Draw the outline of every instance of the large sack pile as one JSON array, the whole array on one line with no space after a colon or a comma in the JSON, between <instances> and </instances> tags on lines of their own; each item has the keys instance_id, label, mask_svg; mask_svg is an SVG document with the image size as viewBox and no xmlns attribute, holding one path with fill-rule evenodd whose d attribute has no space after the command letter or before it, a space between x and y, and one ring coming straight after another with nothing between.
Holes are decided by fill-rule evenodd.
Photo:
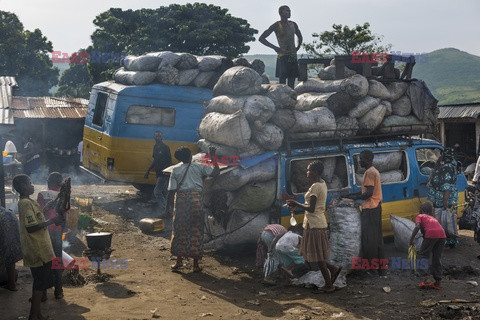
<instances>
[{"instance_id":1,"label":"large sack pile","mask_svg":"<svg viewBox=\"0 0 480 320\"><path fill-rule=\"evenodd\" d=\"M368 80L363 76L355 74L345 79L339 80L331 80L309 79L298 84L295 89L298 95L295 110L304 113L310 112L324 106L335 116L334 121L336 125L332 124L328 129L335 131L327 132L324 126L319 125L320 136L330 136L335 135L341 137L379 133L398 133L402 132L423 133L430 126L435 124L438 112L437 101L432 95L423 81L417 80L410 82L392 82L384 84L374 79ZM290 132L308 132L312 128L295 128Z\"/></svg>"},{"instance_id":2,"label":"large sack pile","mask_svg":"<svg viewBox=\"0 0 480 320\"><path fill-rule=\"evenodd\" d=\"M176 53L168 51L154 52L139 56L127 56L123 61L124 66L116 71L113 77L116 82L127 85L145 85L153 83L158 83L169 85L192 86L206 88L212 88L218 80L225 70L233 66L241 65L253 68L261 76L262 82L268 83L268 77L264 74L265 68L265 64L260 60L256 59L250 62L244 58L240 58L232 60L223 56L197 56L187 53Z\"/></svg>"}]
</instances>

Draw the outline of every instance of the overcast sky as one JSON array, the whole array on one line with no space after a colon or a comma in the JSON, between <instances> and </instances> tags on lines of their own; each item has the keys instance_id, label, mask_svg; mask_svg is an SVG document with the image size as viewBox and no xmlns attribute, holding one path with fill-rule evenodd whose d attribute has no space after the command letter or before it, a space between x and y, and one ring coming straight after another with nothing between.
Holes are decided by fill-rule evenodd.
<instances>
[{"instance_id":1,"label":"overcast sky","mask_svg":"<svg viewBox=\"0 0 480 320\"><path fill-rule=\"evenodd\" d=\"M394 51L421 53L443 48L452 47L480 56L480 39L478 25L480 14L480 0L449 1L445 0L404 0L400 1L346 0L327 1L323 0L292 0L288 1L268 0L207 0L202 2L227 8L232 16L239 17L247 20L253 28L259 31L256 38L272 23L278 20L278 7L285 4L291 7L292 13L291 20L297 22L306 42L312 42L312 32L320 33L326 30L331 30L332 24L345 24L352 27L356 24L370 23L373 32L384 36L384 42L393 44ZM191 3L196 1L110 0L56 1L50 0L0 0L0 10L15 12L26 29L31 30L38 28L53 44L55 50L71 54L80 48L85 48L91 44L90 37L94 30L93 20L96 15L113 7L125 9L154 8L175 3L180 4ZM256 41L249 44L251 48L249 54L275 53ZM269 39L276 43L273 35Z\"/></svg>"}]
</instances>

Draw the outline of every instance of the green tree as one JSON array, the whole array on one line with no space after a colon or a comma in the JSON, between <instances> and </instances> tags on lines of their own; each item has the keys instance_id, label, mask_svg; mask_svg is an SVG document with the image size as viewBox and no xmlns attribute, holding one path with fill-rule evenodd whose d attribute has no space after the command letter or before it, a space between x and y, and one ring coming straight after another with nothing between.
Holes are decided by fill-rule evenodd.
<instances>
[{"instance_id":1,"label":"green tree","mask_svg":"<svg viewBox=\"0 0 480 320\"><path fill-rule=\"evenodd\" d=\"M15 94L25 96L44 96L49 95L49 89L58 83L59 68L53 67L49 54L53 48L52 43L45 38L39 29L32 31L24 30L23 24L19 20L15 13L0 11L0 28L1 32L0 41L0 75L10 76L14 76L19 84L19 89Z\"/></svg>"},{"instance_id":2,"label":"green tree","mask_svg":"<svg viewBox=\"0 0 480 320\"><path fill-rule=\"evenodd\" d=\"M354 51L359 51L363 53L380 52L389 52L392 46L391 44L382 45L381 43L384 36L373 34L370 28L370 24L367 22L362 25L357 25L353 28L339 24L333 24L333 31L326 31L320 34L316 33L311 34L314 38L313 42L308 44L304 44L304 47L308 54L320 56L331 54L341 55L350 54Z\"/></svg>"},{"instance_id":3,"label":"green tree","mask_svg":"<svg viewBox=\"0 0 480 320\"><path fill-rule=\"evenodd\" d=\"M69 68L64 71L61 76L59 83L59 87L54 96L62 96L84 98L88 99L89 97L91 88L93 84L90 74L87 67L87 64L80 61L76 62L69 63ZM85 52L85 50L80 50L77 52ZM71 62L73 59L71 56Z\"/></svg>"},{"instance_id":4,"label":"green tree","mask_svg":"<svg viewBox=\"0 0 480 320\"><path fill-rule=\"evenodd\" d=\"M246 43L256 40L253 35L259 32L252 28L246 20L231 16L227 10L217 6L200 3L182 5L174 4L167 6L162 6L156 9L124 10L117 8L112 8L100 14L94 19L94 23L97 27L91 37L92 41L91 51L104 52L127 53L137 55L154 51L162 51L185 52L200 55L222 55L232 57L236 57L250 50ZM118 63L89 63L89 70L95 83L110 79L114 68L118 67Z\"/></svg>"}]
</instances>

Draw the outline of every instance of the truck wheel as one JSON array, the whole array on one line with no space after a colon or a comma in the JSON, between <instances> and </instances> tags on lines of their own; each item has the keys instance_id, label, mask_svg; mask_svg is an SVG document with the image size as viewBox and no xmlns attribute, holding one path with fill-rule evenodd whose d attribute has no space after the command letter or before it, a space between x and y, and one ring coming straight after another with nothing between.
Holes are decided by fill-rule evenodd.
<instances>
[{"instance_id":1,"label":"truck wheel","mask_svg":"<svg viewBox=\"0 0 480 320\"><path fill-rule=\"evenodd\" d=\"M148 194L152 194L155 186L154 185L146 184L132 184L134 187L142 193Z\"/></svg>"}]
</instances>

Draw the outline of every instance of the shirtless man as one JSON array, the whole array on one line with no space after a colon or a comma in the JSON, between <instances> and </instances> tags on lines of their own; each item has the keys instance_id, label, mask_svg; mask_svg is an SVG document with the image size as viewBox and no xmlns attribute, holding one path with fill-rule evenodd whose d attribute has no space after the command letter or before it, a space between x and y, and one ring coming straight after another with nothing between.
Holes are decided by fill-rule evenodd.
<instances>
[{"instance_id":1,"label":"shirtless man","mask_svg":"<svg viewBox=\"0 0 480 320\"><path fill-rule=\"evenodd\" d=\"M293 89L295 81L299 73L298 69L297 56L296 52L300 49L303 39L302 35L296 23L288 20L291 16L291 12L289 6L281 6L279 9L279 13L281 20L274 23L259 37L259 42L271 48L277 52L276 75L279 79L279 83L286 84L288 78L288 85ZM278 46L274 45L265 39L274 31L278 42ZM298 39L298 45L295 47L295 34Z\"/></svg>"}]
</instances>

